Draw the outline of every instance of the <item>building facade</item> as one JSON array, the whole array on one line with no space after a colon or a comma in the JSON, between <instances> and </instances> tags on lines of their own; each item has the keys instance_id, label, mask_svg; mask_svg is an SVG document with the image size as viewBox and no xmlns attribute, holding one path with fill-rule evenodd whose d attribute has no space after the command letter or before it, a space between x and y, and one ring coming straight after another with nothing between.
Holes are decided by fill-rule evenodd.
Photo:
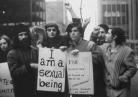
<instances>
[{"instance_id":1,"label":"building facade","mask_svg":"<svg viewBox=\"0 0 138 97\"><path fill-rule=\"evenodd\" d=\"M112 28L113 27L120 27L124 29L127 33L126 35L128 36L129 35L128 31L129 33L129 23L128 19L129 21L128 8L128 1L130 0L99 0L99 1L101 8L100 17L101 15L100 19L101 17L100 21L101 19L101 23L104 23L108 25Z\"/></svg>"},{"instance_id":2,"label":"building facade","mask_svg":"<svg viewBox=\"0 0 138 97\"><path fill-rule=\"evenodd\" d=\"M99 23L103 23L109 25L109 27L120 27L126 31L127 41L127 42L135 51L137 55L138 53L138 0L98 0L99 2L98 1L99 9Z\"/></svg>"},{"instance_id":3,"label":"building facade","mask_svg":"<svg viewBox=\"0 0 138 97\"><path fill-rule=\"evenodd\" d=\"M12 37L12 30L17 24L22 23L26 24L27 25L31 25L29 26L36 24L34 25L38 24L37 25L41 24L46 21L46 9L45 11L46 6L45 4L45 0L0 0L0 34L6 34Z\"/></svg>"},{"instance_id":4,"label":"building facade","mask_svg":"<svg viewBox=\"0 0 138 97\"><path fill-rule=\"evenodd\" d=\"M66 34L65 33L65 29L67 24L67 19L65 5L65 0L46 0L46 23L54 23L58 24L60 30L62 35Z\"/></svg>"}]
</instances>

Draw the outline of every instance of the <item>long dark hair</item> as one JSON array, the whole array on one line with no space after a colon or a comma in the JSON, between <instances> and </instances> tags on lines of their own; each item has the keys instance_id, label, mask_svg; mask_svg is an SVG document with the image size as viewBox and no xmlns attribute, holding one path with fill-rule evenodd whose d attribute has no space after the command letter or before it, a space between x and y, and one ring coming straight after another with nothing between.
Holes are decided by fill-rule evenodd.
<instances>
[{"instance_id":1,"label":"long dark hair","mask_svg":"<svg viewBox=\"0 0 138 97\"><path fill-rule=\"evenodd\" d=\"M58 48L59 47L60 37L60 31L58 25L55 23L50 23L46 24L45 28L46 32L46 36L45 43L43 43L43 45L50 48L53 47ZM50 27L54 27L56 30L56 36L52 38L49 38L47 34L47 28L49 28Z\"/></svg>"},{"instance_id":2,"label":"long dark hair","mask_svg":"<svg viewBox=\"0 0 138 97\"><path fill-rule=\"evenodd\" d=\"M8 45L7 51L11 49L12 41L7 35L4 35L0 36L0 41L2 39L7 40L5 41L9 44ZM1 47L0 49L1 51Z\"/></svg>"},{"instance_id":3,"label":"long dark hair","mask_svg":"<svg viewBox=\"0 0 138 97\"><path fill-rule=\"evenodd\" d=\"M77 23L72 23L68 25L66 29L66 31L68 34L69 37L69 34L74 26L75 27L76 27L83 38L84 32L84 31L81 25Z\"/></svg>"}]
</instances>

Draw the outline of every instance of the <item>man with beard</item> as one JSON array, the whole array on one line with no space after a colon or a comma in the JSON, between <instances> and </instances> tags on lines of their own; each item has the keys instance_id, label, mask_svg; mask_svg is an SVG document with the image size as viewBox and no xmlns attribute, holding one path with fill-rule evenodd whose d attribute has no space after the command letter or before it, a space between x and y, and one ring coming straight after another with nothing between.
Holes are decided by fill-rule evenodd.
<instances>
[{"instance_id":1,"label":"man with beard","mask_svg":"<svg viewBox=\"0 0 138 97\"><path fill-rule=\"evenodd\" d=\"M9 53L8 52L7 59L11 75L13 82L14 89L15 95L15 97L34 97L35 95L35 74L33 68L31 67L31 63L37 62L37 54L36 57L33 52L36 50L34 50L30 47L31 43L31 39L29 34L29 30L28 26L26 26L22 24L21 24L16 27L14 32L15 36L13 40L13 47ZM34 58L35 56L36 58ZM33 53L33 56L32 54Z\"/></svg>"},{"instance_id":2,"label":"man with beard","mask_svg":"<svg viewBox=\"0 0 138 97\"><path fill-rule=\"evenodd\" d=\"M103 45L106 41L105 40L105 36L108 32L109 28L106 24L100 24L96 27L95 27L93 32L91 33L90 40L93 41L98 45Z\"/></svg>"}]
</instances>

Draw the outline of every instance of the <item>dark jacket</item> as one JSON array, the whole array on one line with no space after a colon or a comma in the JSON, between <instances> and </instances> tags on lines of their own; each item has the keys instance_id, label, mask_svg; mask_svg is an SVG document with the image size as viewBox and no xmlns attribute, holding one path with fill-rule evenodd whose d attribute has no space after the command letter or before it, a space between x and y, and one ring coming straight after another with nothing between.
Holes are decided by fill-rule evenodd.
<instances>
[{"instance_id":1,"label":"dark jacket","mask_svg":"<svg viewBox=\"0 0 138 97\"><path fill-rule=\"evenodd\" d=\"M70 46L69 51L74 50L72 49L77 49L81 52L86 52L90 51L92 54L93 67L94 81L94 95L90 95L93 97L106 97L105 87L104 80L104 67L105 65L103 57L102 50L97 46L95 46L91 51L88 47L88 44L89 42L85 40L81 40L81 42L80 40L76 46ZM86 97L86 95L73 95L73 97Z\"/></svg>"},{"instance_id":2,"label":"dark jacket","mask_svg":"<svg viewBox=\"0 0 138 97\"><path fill-rule=\"evenodd\" d=\"M0 51L0 63L5 62L7 62L7 57L8 51L2 52L4 51Z\"/></svg>"},{"instance_id":3,"label":"dark jacket","mask_svg":"<svg viewBox=\"0 0 138 97\"><path fill-rule=\"evenodd\" d=\"M36 51L31 49L26 50L20 49L11 49L13 50L9 51L7 58L8 63L11 75L13 82L14 87L15 97L35 97L36 81L36 75L30 66L30 62L31 64L33 61L33 63L37 61L37 55L33 55L36 53L32 53ZM35 56L36 56L36 58L31 58Z\"/></svg>"}]
</instances>

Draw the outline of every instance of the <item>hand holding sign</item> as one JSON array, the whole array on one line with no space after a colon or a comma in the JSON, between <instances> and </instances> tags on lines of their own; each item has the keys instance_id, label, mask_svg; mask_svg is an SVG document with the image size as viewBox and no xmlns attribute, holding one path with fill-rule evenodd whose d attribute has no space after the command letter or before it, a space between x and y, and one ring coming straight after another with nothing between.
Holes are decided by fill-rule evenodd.
<instances>
[{"instance_id":1,"label":"hand holding sign","mask_svg":"<svg viewBox=\"0 0 138 97\"><path fill-rule=\"evenodd\" d=\"M72 55L77 56L79 52L79 50L77 49L73 50L71 52Z\"/></svg>"},{"instance_id":2,"label":"hand holding sign","mask_svg":"<svg viewBox=\"0 0 138 97\"><path fill-rule=\"evenodd\" d=\"M65 51L67 50L67 46L60 46L59 49L64 52Z\"/></svg>"},{"instance_id":3,"label":"hand holding sign","mask_svg":"<svg viewBox=\"0 0 138 97\"><path fill-rule=\"evenodd\" d=\"M36 63L32 63L30 64L31 68L38 69L38 64Z\"/></svg>"}]
</instances>

